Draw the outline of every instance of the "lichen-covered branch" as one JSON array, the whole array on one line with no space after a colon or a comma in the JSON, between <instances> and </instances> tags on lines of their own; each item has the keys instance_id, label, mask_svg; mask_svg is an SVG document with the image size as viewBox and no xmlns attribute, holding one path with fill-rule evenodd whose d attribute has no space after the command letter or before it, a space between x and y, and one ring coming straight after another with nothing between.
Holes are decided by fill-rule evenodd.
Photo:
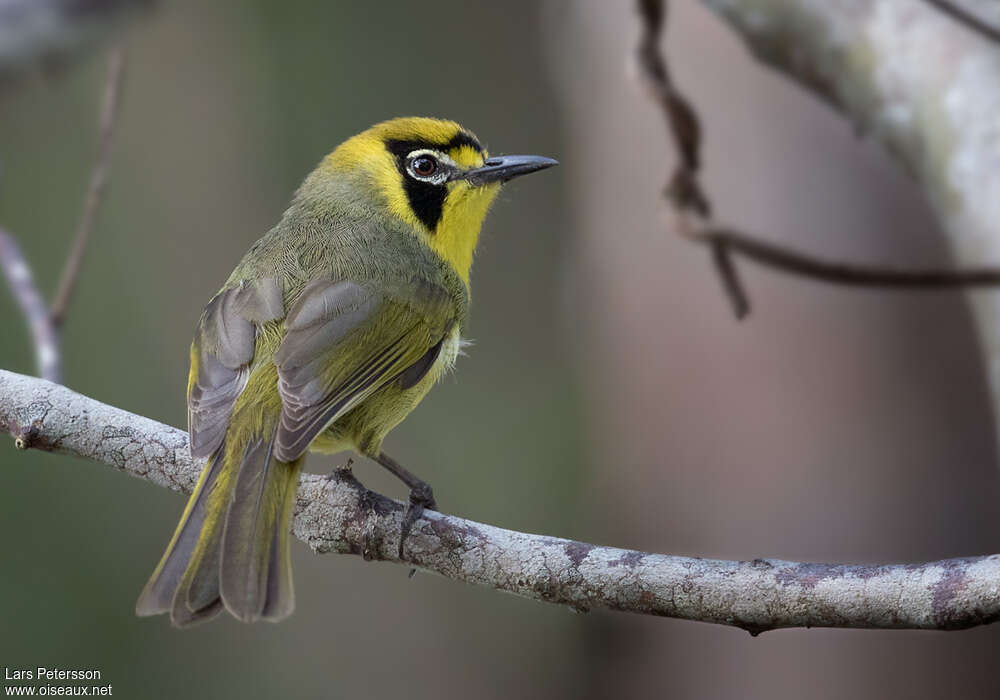
<instances>
[{"instance_id":1,"label":"lichen-covered branch","mask_svg":"<svg viewBox=\"0 0 1000 700\"><path fill-rule=\"evenodd\" d=\"M433 512L426 512L406 542L402 560L397 551L403 504L366 490L346 469L327 476L306 474L300 483L293 533L316 552L352 553L379 560L404 563L442 576L580 610L602 608L737 626L753 633L784 627L830 627L959 630L1000 620L1000 554L919 564L854 566L787 562L778 560L726 561L645 553L508 530ZM201 468L190 459L186 432L107 405L47 381L0 370L0 431L11 434L21 449L33 448L90 459L174 490L189 494Z\"/></svg>"},{"instance_id":2,"label":"lichen-covered branch","mask_svg":"<svg viewBox=\"0 0 1000 700\"><path fill-rule=\"evenodd\" d=\"M909 0L875 0L868 2L817 0L701 0L730 24L759 59L811 89L845 114L861 130L883 143L914 175L935 210L959 266L992 267L1000 263L1000 103L1000 44L934 3ZM974 315L987 359L996 415L1000 417L1000 293L972 295ZM996 0L963 0L962 10L983 20L998 18Z\"/></svg>"}]
</instances>

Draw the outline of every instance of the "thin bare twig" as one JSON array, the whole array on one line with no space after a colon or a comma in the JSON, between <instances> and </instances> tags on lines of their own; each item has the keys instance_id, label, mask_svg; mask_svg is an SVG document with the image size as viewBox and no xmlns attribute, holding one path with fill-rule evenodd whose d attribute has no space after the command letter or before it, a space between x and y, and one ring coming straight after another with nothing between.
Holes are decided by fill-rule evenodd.
<instances>
[{"instance_id":1,"label":"thin bare twig","mask_svg":"<svg viewBox=\"0 0 1000 700\"><path fill-rule=\"evenodd\" d=\"M861 265L825 260L797 252L781 246L759 240L737 231L719 228L706 228L684 234L691 239L709 245L714 252L720 247L771 268L797 275L834 284L868 287L923 289L990 287L1000 286L1000 268L993 267L969 268L960 270L916 269L911 270L889 267Z\"/></svg>"},{"instance_id":2,"label":"thin bare twig","mask_svg":"<svg viewBox=\"0 0 1000 700\"><path fill-rule=\"evenodd\" d=\"M699 182L701 130L697 115L687 99L677 90L671 78L667 61L659 46L667 14L667 6L664 0L637 0L637 8L642 24L642 31L636 52L640 72L649 88L651 96L658 104L663 112L669 133L679 157L678 162L665 187L664 194L672 203L677 214L679 231L688 231L697 227L697 221L706 220L711 216L711 205ZM742 319L750 312L749 300L723 241L713 246L713 261L737 319Z\"/></svg>"},{"instance_id":3,"label":"thin bare twig","mask_svg":"<svg viewBox=\"0 0 1000 700\"><path fill-rule=\"evenodd\" d=\"M366 490L346 468L327 476L304 474L299 487L292 532L317 553L337 552L413 566L457 580L583 611L599 608L737 626L754 634L783 627L820 627L957 630L1000 621L1000 554L905 565L847 565L804 563L767 559L725 561L648 553L508 530L428 510L415 524L401 555L398 548L404 505ZM13 435L20 449L34 448L87 458L173 490L189 493L198 479L201 465L191 461L187 433L99 402L49 382L0 370L0 432Z\"/></svg>"},{"instance_id":4,"label":"thin bare twig","mask_svg":"<svg viewBox=\"0 0 1000 700\"><path fill-rule=\"evenodd\" d=\"M745 292L737 270L731 256L727 240L723 238L710 241L713 263L723 285L723 289L729 301L737 319L743 319L749 312L749 298Z\"/></svg>"},{"instance_id":5,"label":"thin bare twig","mask_svg":"<svg viewBox=\"0 0 1000 700\"><path fill-rule=\"evenodd\" d=\"M60 381L61 369L58 329L52 324L46 304L35 283L31 270L15 238L0 228L0 269L6 278L10 290L30 328L36 355L36 364L40 376L50 381L56 382Z\"/></svg>"},{"instance_id":6,"label":"thin bare twig","mask_svg":"<svg viewBox=\"0 0 1000 700\"><path fill-rule=\"evenodd\" d=\"M50 311L52 323L58 328L64 323L67 311L73 295L89 239L106 190L116 121L119 110L124 75L125 53L123 47L112 48L100 116L98 149L84 201L82 213L75 233L73 246L64 266L58 287Z\"/></svg>"},{"instance_id":7,"label":"thin bare twig","mask_svg":"<svg viewBox=\"0 0 1000 700\"><path fill-rule=\"evenodd\" d=\"M665 191L679 212L684 213L690 211L702 217L710 216L710 204L697 179L700 163L701 130L698 117L688 101L676 88L671 78L667 62L659 47L662 32L667 16L667 7L662 0L638 0L637 7L644 26L637 49L637 60L651 96L661 106L670 135L680 158Z\"/></svg>"},{"instance_id":8,"label":"thin bare twig","mask_svg":"<svg viewBox=\"0 0 1000 700\"><path fill-rule=\"evenodd\" d=\"M59 329L64 322L82 264L85 251L105 192L110 166L110 155L120 101L124 69L124 50L120 47L112 50L102 103L98 149L75 238L64 268L52 306L47 306L34 281L31 269L16 240L12 234L0 229L0 269L31 330L39 375L51 381L61 381L62 363Z\"/></svg>"},{"instance_id":9,"label":"thin bare twig","mask_svg":"<svg viewBox=\"0 0 1000 700\"><path fill-rule=\"evenodd\" d=\"M948 0L923 0L927 3L978 34L991 41L1000 43L1000 29L984 21L964 8Z\"/></svg>"}]
</instances>

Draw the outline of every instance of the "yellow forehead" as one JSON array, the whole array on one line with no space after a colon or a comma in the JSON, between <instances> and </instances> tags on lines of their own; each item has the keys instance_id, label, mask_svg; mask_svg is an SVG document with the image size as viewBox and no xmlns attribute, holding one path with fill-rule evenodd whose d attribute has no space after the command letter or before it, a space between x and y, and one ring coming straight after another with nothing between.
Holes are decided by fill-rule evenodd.
<instances>
[{"instance_id":1,"label":"yellow forehead","mask_svg":"<svg viewBox=\"0 0 1000 700\"><path fill-rule=\"evenodd\" d=\"M474 135L455 121L420 117L404 117L382 122L349 139L339 146L328 158L329 163L349 168L370 164L373 159L389 159L385 144L391 142L410 142L442 151L461 167L476 167L482 165L486 156L471 144L460 142L469 140L478 143Z\"/></svg>"},{"instance_id":2,"label":"yellow forehead","mask_svg":"<svg viewBox=\"0 0 1000 700\"><path fill-rule=\"evenodd\" d=\"M383 140L391 139L402 140L423 140L438 143L446 143L465 130L456 122L449 120L421 117L404 117L385 121L373 126L364 133L369 133Z\"/></svg>"},{"instance_id":3,"label":"yellow forehead","mask_svg":"<svg viewBox=\"0 0 1000 700\"><path fill-rule=\"evenodd\" d=\"M464 168L475 167L481 166L487 156L485 151L481 152L471 146L465 145L449 149L446 153L456 164Z\"/></svg>"}]
</instances>

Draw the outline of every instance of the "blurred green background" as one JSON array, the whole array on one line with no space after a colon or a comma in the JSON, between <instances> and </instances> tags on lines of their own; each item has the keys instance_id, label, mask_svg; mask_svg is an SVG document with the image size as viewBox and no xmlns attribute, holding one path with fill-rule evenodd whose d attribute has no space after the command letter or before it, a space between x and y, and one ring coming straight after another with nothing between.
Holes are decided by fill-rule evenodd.
<instances>
[{"instance_id":1,"label":"blurred green background","mask_svg":"<svg viewBox=\"0 0 1000 700\"><path fill-rule=\"evenodd\" d=\"M189 340L201 309L251 243L274 224L301 178L341 140L382 119L411 113L454 118L474 130L493 151L554 155L563 166L508 187L488 219L474 272L470 354L391 437L387 445L433 485L443 510L506 527L670 553L866 562L906 561L1000 551L1000 493L993 426L974 336L962 296L845 291L745 268L756 310L748 323L733 323L702 251L665 233L660 189L672 160L661 120L623 67L636 33L630 3L597 0L380 2L162 2L127 30L127 76L108 199L100 216L64 337L66 384L95 398L181 427ZM769 698L995 697L996 628L957 634L783 631L752 639L739 630L595 611L586 616L406 570L342 556L317 557L293 543L298 611L284 624L243 626L226 618L182 634L161 619L135 619L131 609L183 509L183 497L98 465L37 453L19 453L0 440L0 666L98 668L120 697L580 698L654 697ZM917 265L949 264L927 205L886 156L815 100L758 67L717 21L688 0L674 3L671 30L674 70L706 120L708 186L722 219L829 256ZM0 92L0 224L17 234L44 290L53 289L79 210L96 140L96 119L107 46ZM7 293L0 294L0 367L34 372L27 333ZM369 487L401 498L403 489L370 464L357 464L356 473ZM324 472L340 461L313 457L307 468Z\"/></svg>"}]
</instances>

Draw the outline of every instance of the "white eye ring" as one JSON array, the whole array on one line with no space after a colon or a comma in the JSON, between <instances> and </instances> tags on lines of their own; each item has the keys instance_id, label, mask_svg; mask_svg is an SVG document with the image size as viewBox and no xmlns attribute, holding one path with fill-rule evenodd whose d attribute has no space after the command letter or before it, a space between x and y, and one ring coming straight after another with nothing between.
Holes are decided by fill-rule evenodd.
<instances>
[{"instance_id":1,"label":"white eye ring","mask_svg":"<svg viewBox=\"0 0 1000 700\"><path fill-rule=\"evenodd\" d=\"M406 170L408 175L414 179L436 185L440 185L446 182L450 176L457 168L456 164L445 154L431 149L418 149L409 153L406 158ZM427 157L436 161L437 167L431 175L422 175L415 170L414 163L422 157Z\"/></svg>"}]
</instances>

